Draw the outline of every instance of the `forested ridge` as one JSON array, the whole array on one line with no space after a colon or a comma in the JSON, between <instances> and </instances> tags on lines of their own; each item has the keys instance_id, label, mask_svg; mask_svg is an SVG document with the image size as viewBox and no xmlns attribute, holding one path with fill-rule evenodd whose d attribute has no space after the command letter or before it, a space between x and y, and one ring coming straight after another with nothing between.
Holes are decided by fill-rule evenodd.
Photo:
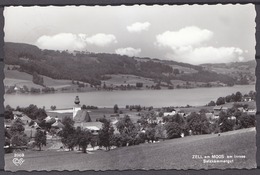
<instances>
[{"instance_id":1,"label":"forested ridge","mask_svg":"<svg viewBox=\"0 0 260 175\"><path fill-rule=\"evenodd\" d=\"M171 80L176 80L206 82L218 81L229 85L233 85L237 83L235 79L227 75L213 72L209 70L204 70L202 66L193 65L185 63L147 58L140 58L117 55L118 54L82 52L78 52L70 53L66 51L42 50L33 45L18 43L11 43L7 42L5 45L5 64L12 65L19 65L19 71L25 72L31 74L35 73L57 79L65 79L81 81L95 85L101 85L101 80L108 79L110 74L130 74L142 77L150 78L157 82L163 82L171 84ZM191 73L183 73L182 68L191 69L196 72ZM179 67L177 71L171 66L177 66Z\"/></svg>"}]
</instances>

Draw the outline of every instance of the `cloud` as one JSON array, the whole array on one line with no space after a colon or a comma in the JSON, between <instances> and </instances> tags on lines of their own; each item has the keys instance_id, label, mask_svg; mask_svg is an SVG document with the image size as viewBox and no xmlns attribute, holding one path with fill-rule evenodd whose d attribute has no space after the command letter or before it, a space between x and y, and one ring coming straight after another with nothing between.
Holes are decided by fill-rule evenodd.
<instances>
[{"instance_id":1,"label":"cloud","mask_svg":"<svg viewBox=\"0 0 260 175\"><path fill-rule=\"evenodd\" d=\"M86 43L81 39L79 35L77 35L69 33L61 33L56 35L50 36L44 35L37 39L36 44L39 48L43 49L58 50L71 50L69 51L78 50L82 50L86 48Z\"/></svg>"},{"instance_id":2,"label":"cloud","mask_svg":"<svg viewBox=\"0 0 260 175\"><path fill-rule=\"evenodd\" d=\"M115 53L121 55L126 55L130 57L136 56L140 54L141 50L140 48L136 49L131 47L126 47L128 48L120 48L115 50Z\"/></svg>"},{"instance_id":3,"label":"cloud","mask_svg":"<svg viewBox=\"0 0 260 175\"><path fill-rule=\"evenodd\" d=\"M86 38L86 42L89 44L90 44L103 47L113 43L117 43L116 37L113 35L111 34L107 34L99 33L90 37Z\"/></svg>"},{"instance_id":4,"label":"cloud","mask_svg":"<svg viewBox=\"0 0 260 175\"><path fill-rule=\"evenodd\" d=\"M108 34L99 33L95 35L89 37L85 34L80 34L64 33L60 33L52 36L43 35L36 41L36 45L40 48L42 49L59 50L70 50L68 51L80 50L78 51L86 50L87 45L93 45L101 47L103 47L113 43L117 43L116 37L114 35Z\"/></svg>"},{"instance_id":5,"label":"cloud","mask_svg":"<svg viewBox=\"0 0 260 175\"><path fill-rule=\"evenodd\" d=\"M138 33L142 31L147 31L149 28L151 24L149 22L139 23L141 22L137 22L135 23L131 24L133 25L127 26L127 30L132 33L134 32Z\"/></svg>"},{"instance_id":6,"label":"cloud","mask_svg":"<svg viewBox=\"0 0 260 175\"><path fill-rule=\"evenodd\" d=\"M155 44L162 47L169 47L172 49L178 49L178 48L195 46L200 44L211 39L214 33L206 29L201 29L195 26L189 26L191 27L186 27L181 29L178 31L167 31L163 33L156 36L156 42Z\"/></svg>"},{"instance_id":7,"label":"cloud","mask_svg":"<svg viewBox=\"0 0 260 175\"><path fill-rule=\"evenodd\" d=\"M244 59L242 55L244 52L240 48L232 47L221 47L217 48L212 46L207 46L207 41L211 40L213 36L213 32L209 30L205 29L201 29L195 26L186 27L181 29L177 31L167 31L163 33L156 36L156 40L155 45L161 48L166 48L170 49L170 52L166 54L166 58L172 60L194 64L213 63L225 63L235 61L243 61Z\"/></svg>"},{"instance_id":8,"label":"cloud","mask_svg":"<svg viewBox=\"0 0 260 175\"><path fill-rule=\"evenodd\" d=\"M167 55L167 58L170 59L178 58L178 60L176 61L187 62L193 64L213 63L226 63L236 61L243 61L244 57L242 56L243 52L244 51L239 48L233 47L222 47L216 48L211 46L209 47L205 47L191 48L188 50L183 51L179 50L177 52L176 50L174 54L171 53Z\"/></svg>"}]
</instances>

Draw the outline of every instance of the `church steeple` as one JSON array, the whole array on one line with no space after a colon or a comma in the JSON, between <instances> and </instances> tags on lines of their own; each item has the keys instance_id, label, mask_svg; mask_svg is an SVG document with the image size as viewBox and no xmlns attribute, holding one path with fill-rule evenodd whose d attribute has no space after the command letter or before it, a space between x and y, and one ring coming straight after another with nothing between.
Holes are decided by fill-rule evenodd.
<instances>
[{"instance_id":1,"label":"church steeple","mask_svg":"<svg viewBox=\"0 0 260 175\"><path fill-rule=\"evenodd\" d=\"M74 103L77 105L79 105L80 101L78 96L76 96L75 99Z\"/></svg>"},{"instance_id":2,"label":"church steeple","mask_svg":"<svg viewBox=\"0 0 260 175\"><path fill-rule=\"evenodd\" d=\"M78 96L76 96L74 102L75 104L73 108L73 120L79 110L81 110L81 108L80 101Z\"/></svg>"}]
</instances>

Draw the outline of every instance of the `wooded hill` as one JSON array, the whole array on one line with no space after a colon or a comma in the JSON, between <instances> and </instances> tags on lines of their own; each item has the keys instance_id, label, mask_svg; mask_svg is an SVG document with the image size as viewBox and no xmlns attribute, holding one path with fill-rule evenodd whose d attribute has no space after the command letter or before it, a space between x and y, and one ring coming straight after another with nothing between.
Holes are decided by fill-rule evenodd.
<instances>
[{"instance_id":1,"label":"wooded hill","mask_svg":"<svg viewBox=\"0 0 260 175\"><path fill-rule=\"evenodd\" d=\"M214 82L218 81L228 85L240 84L239 83L238 79L227 74L218 73L205 68L205 66L199 66L178 62L147 58L142 58L123 56L115 54L103 53L78 52L70 53L66 51L42 50L33 45L18 43L13 43L7 42L4 47L5 51L5 64L12 65L18 65L18 70L24 72L31 74L35 73L57 79L64 79L80 81L92 84L93 85L101 85L101 81L111 78L107 75L116 74L129 74L152 79L156 82L164 82L171 85L171 80L176 80L200 82Z\"/></svg>"}]
</instances>

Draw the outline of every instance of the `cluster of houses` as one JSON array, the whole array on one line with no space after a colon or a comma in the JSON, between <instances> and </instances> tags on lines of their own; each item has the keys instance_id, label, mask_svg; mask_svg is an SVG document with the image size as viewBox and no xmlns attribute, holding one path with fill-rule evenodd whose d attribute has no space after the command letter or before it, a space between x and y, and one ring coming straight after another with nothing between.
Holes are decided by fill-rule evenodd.
<instances>
[{"instance_id":1,"label":"cluster of houses","mask_svg":"<svg viewBox=\"0 0 260 175\"><path fill-rule=\"evenodd\" d=\"M48 116L44 119L46 123L50 123L52 128L56 129L56 131L62 130L64 126L61 122L63 117L67 116L71 117L74 121L74 127L80 127L83 129L87 129L94 135L98 135L99 131L102 127L102 123L98 121L92 121L88 110L83 108L80 104L79 96L76 96L74 103L75 103L73 108L59 110L59 109L47 111ZM32 121L30 118L21 112L17 111L13 111L14 116L14 120L19 119L24 123L25 127L25 133L29 137L34 137L36 130L40 128L37 122ZM185 113L179 108L171 108L163 111L163 115L159 115L160 112L155 111L156 119L148 119L150 123L159 123L164 124L163 117L170 116L174 116L172 115L178 114L185 118L190 115L191 112ZM222 111L226 112L228 109L228 107L222 106L215 106L212 112L204 113L211 123L212 122L216 121L219 117L220 112ZM110 116L111 124L115 127L115 132L119 132L116 129L116 124L120 118L126 114L116 114ZM250 115L255 115L256 110L255 109L239 107L238 109L239 111L248 113ZM228 118L236 121L236 116L232 116ZM7 128L11 126L11 123L6 123L5 126ZM52 138L51 134L47 135ZM130 116L131 118L131 113Z\"/></svg>"},{"instance_id":2,"label":"cluster of houses","mask_svg":"<svg viewBox=\"0 0 260 175\"><path fill-rule=\"evenodd\" d=\"M148 123L159 123L164 124L163 119L163 117L172 116L177 114L185 118L191 114L191 112L186 113L182 110L179 108L170 108L172 109L165 111L167 112L163 112L163 114L160 118L159 112L156 112L156 120L148 120ZM229 108L225 106L215 106L212 112L206 112L205 114L210 123L213 123L220 118L219 117L220 112L227 112ZM246 113L249 115L255 115L256 113L256 109L254 108L249 108L237 107L238 111L245 113ZM236 118L235 116L231 116L227 119L234 120L236 120Z\"/></svg>"}]
</instances>

